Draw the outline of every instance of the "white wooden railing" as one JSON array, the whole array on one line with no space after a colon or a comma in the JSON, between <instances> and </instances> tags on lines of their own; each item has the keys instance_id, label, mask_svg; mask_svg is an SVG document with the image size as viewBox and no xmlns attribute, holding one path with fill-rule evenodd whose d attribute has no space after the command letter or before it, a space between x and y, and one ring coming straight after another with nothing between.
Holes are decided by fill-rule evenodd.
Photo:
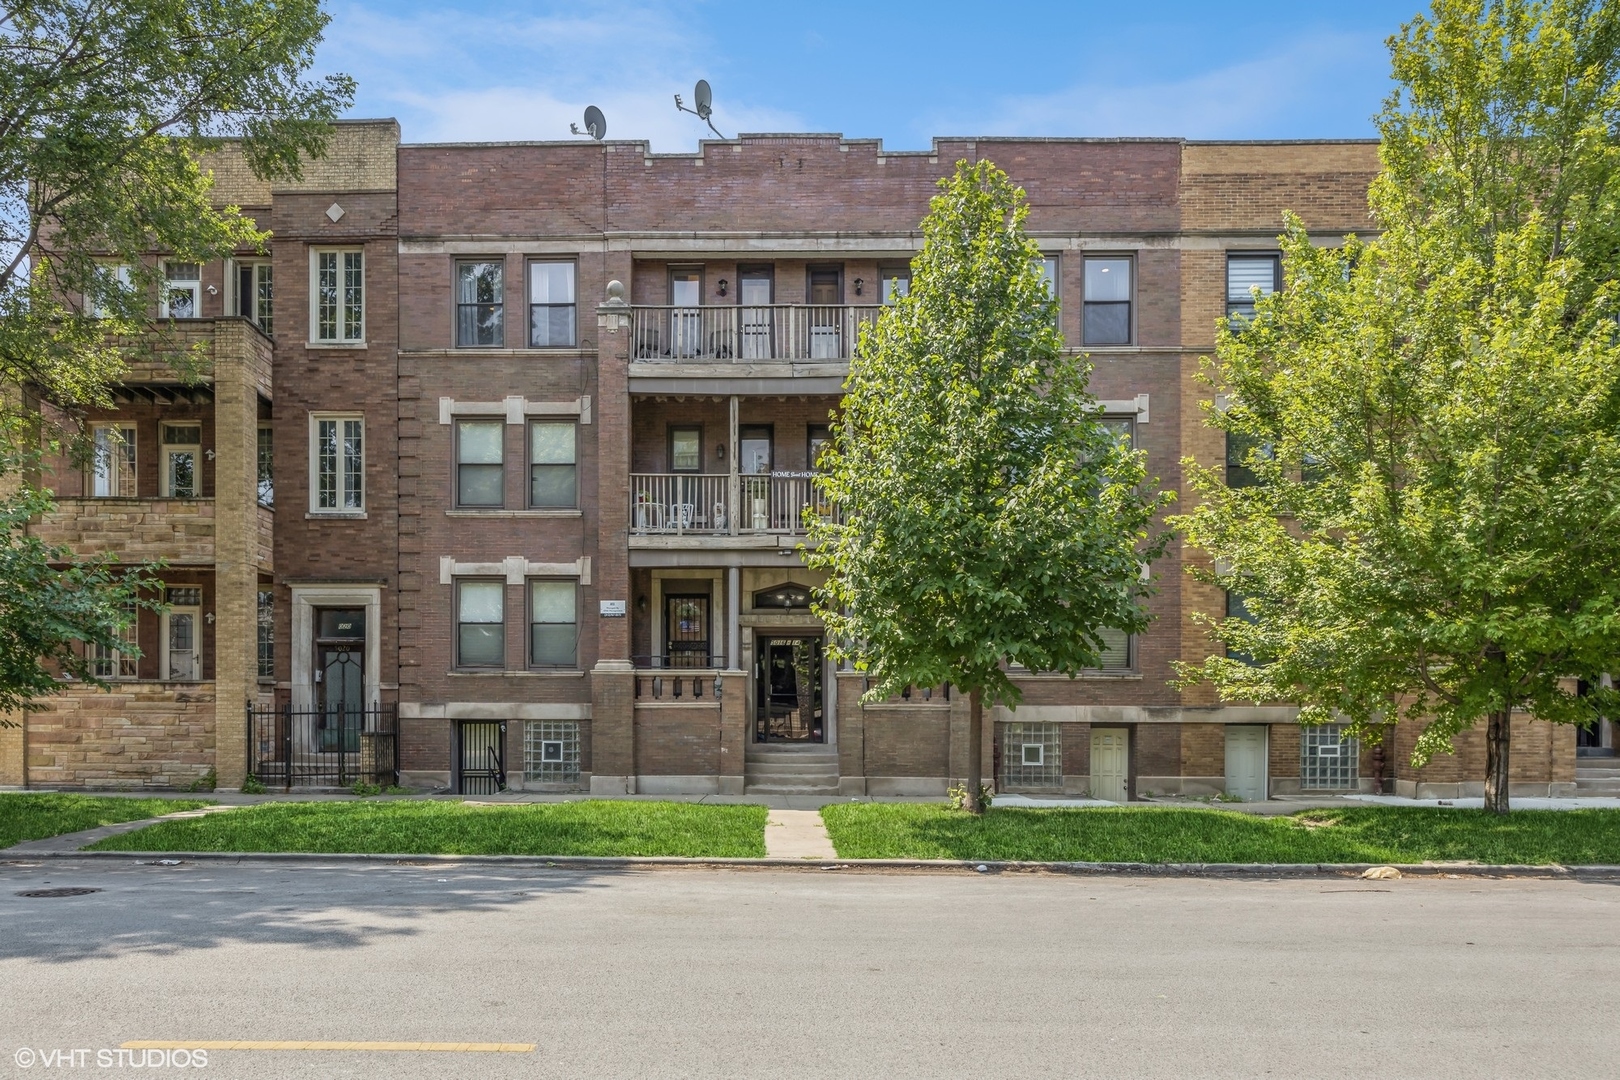
<instances>
[{"instance_id":1,"label":"white wooden railing","mask_svg":"<svg viewBox=\"0 0 1620 1080\"><path fill-rule=\"evenodd\" d=\"M633 360L648 362L656 361L724 363L779 360L817 360L834 361L848 359L859 337L860 327L875 321L883 307L876 305L780 305L762 306L719 305L698 307L636 306L631 313Z\"/></svg>"},{"instance_id":2,"label":"white wooden railing","mask_svg":"<svg viewBox=\"0 0 1620 1080\"><path fill-rule=\"evenodd\" d=\"M658 474L631 474L630 528L635 535L670 534L727 535L772 534L801 535L806 531L805 513L810 507L823 516L835 514L835 508L816 491L814 478L809 474L740 475L734 478L724 474Z\"/></svg>"}]
</instances>

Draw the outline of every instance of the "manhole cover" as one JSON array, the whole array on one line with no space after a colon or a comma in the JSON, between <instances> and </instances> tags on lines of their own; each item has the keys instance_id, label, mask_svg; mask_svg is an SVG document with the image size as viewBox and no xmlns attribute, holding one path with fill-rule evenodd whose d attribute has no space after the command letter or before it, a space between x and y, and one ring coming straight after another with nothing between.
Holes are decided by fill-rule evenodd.
<instances>
[{"instance_id":1,"label":"manhole cover","mask_svg":"<svg viewBox=\"0 0 1620 1080\"><path fill-rule=\"evenodd\" d=\"M61 888L56 888L22 891L16 895L29 898L52 898L81 896L96 893L103 890L96 888L72 887L65 887Z\"/></svg>"}]
</instances>

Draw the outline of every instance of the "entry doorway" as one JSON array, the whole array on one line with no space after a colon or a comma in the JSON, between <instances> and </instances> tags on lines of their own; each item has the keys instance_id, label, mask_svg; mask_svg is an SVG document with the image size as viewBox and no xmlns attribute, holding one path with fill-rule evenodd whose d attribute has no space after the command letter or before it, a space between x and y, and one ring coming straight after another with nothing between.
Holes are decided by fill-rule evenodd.
<instances>
[{"instance_id":1,"label":"entry doorway","mask_svg":"<svg viewBox=\"0 0 1620 1080\"><path fill-rule=\"evenodd\" d=\"M1264 802L1268 796L1267 771L1267 728L1262 725L1227 725L1225 729L1225 762L1226 794L1246 802Z\"/></svg>"},{"instance_id":2,"label":"entry doorway","mask_svg":"<svg viewBox=\"0 0 1620 1080\"><path fill-rule=\"evenodd\" d=\"M466 795L491 795L506 789L506 772L504 766L504 754L506 726L504 721L459 721L456 731L456 792Z\"/></svg>"},{"instance_id":3,"label":"entry doorway","mask_svg":"<svg viewBox=\"0 0 1620 1080\"><path fill-rule=\"evenodd\" d=\"M359 751L359 737L364 724L366 699L364 672L366 613L364 609L321 609L316 614L315 700L318 712L317 726L320 751L355 753Z\"/></svg>"},{"instance_id":4,"label":"entry doorway","mask_svg":"<svg viewBox=\"0 0 1620 1080\"><path fill-rule=\"evenodd\" d=\"M1090 790L1092 798L1121 803L1129 801L1129 730L1120 728L1093 728L1091 732L1090 765Z\"/></svg>"},{"instance_id":5,"label":"entry doorway","mask_svg":"<svg viewBox=\"0 0 1620 1080\"><path fill-rule=\"evenodd\" d=\"M755 642L755 741L762 743L825 743L823 687L823 643L820 636L761 636Z\"/></svg>"}]
</instances>

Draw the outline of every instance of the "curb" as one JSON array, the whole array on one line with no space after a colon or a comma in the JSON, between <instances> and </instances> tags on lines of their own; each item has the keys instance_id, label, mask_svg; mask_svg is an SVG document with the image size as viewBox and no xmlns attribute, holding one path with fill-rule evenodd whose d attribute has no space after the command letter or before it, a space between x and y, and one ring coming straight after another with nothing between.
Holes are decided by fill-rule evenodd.
<instances>
[{"instance_id":1,"label":"curb","mask_svg":"<svg viewBox=\"0 0 1620 1080\"><path fill-rule=\"evenodd\" d=\"M436 854L192 852L51 850L22 852L0 849L0 865L38 859L74 859L92 861L135 861L138 866L166 861L197 862L344 864L508 866L558 870L708 869L879 872L899 871L962 874L1011 873L1092 876L1235 879L1354 879L1368 870L1393 864L1228 864L1097 862L1039 862L897 859L890 860L753 858L540 856L518 855L440 855ZM1493 879L1539 879L1620 882L1620 865L1561 866L1557 865L1394 864L1403 877Z\"/></svg>"}]
</instances>

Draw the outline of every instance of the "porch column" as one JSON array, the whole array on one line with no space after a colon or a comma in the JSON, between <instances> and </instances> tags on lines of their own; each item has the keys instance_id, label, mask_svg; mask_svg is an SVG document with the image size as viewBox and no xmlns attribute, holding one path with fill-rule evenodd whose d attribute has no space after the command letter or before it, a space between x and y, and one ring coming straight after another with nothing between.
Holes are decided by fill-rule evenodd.
<instances>
[{"instance_id":1,"label":"porch column","mask_svg":"<svg viewBox=\"0 0 1620 1080\"><path fill-rule=\"evenodd\" d=\"M634 670L630 655L629 623L632 611L625 537L629 526L628 505L631 419L628 382L630 311L620 279L608 283L606 300L598 306L598 399L594 426L598 452L597 559L593 572L597 596L626 602L626 617L601 618L598 612L588 612L597 626L598 659L591 673L592 722L592 775L590 787L593 794L634 794L637 770L634 734ZM621 266L609 265L608 272L629 275L628 260Z\"/></svg>"},{"instance_id":2,"label":"porch column","mask_svg":"<svg viewBox=\"0 0 1620 1080\"><path fill-rule=\"evenodd\" d=\"M738 534L738 519L740 512L739 469L738 461L739 441L739 398L733 394L729 400L729 420L728 453L729 470L728 483L728 526L729 534L734 536Z\"/></svg>"},{"instance_id":3,"label":"porch column","mask_svg":"<svg viewBox=\"0 0 1620 1080\"><path fill-rule=\"evenodd\" d=\"M740 587L740 567L734 565L728 568L727 589L727 654L728 668L739 671L741 667Z\"/></svg>"},{"instance_id":4,"label":"porch column","mask_svg":"<svg viewBox=\"0 0 1620 1080\"><path fill-rule=\"evenodd\" d=\"M246 773L246 705L257 698L257 600L258 570L257 469L258 387L249 353L257 345L246 322L222 319L214 329L215 531L215 765L220 789L240 788Z\"/></svg>"}]
</instances>

